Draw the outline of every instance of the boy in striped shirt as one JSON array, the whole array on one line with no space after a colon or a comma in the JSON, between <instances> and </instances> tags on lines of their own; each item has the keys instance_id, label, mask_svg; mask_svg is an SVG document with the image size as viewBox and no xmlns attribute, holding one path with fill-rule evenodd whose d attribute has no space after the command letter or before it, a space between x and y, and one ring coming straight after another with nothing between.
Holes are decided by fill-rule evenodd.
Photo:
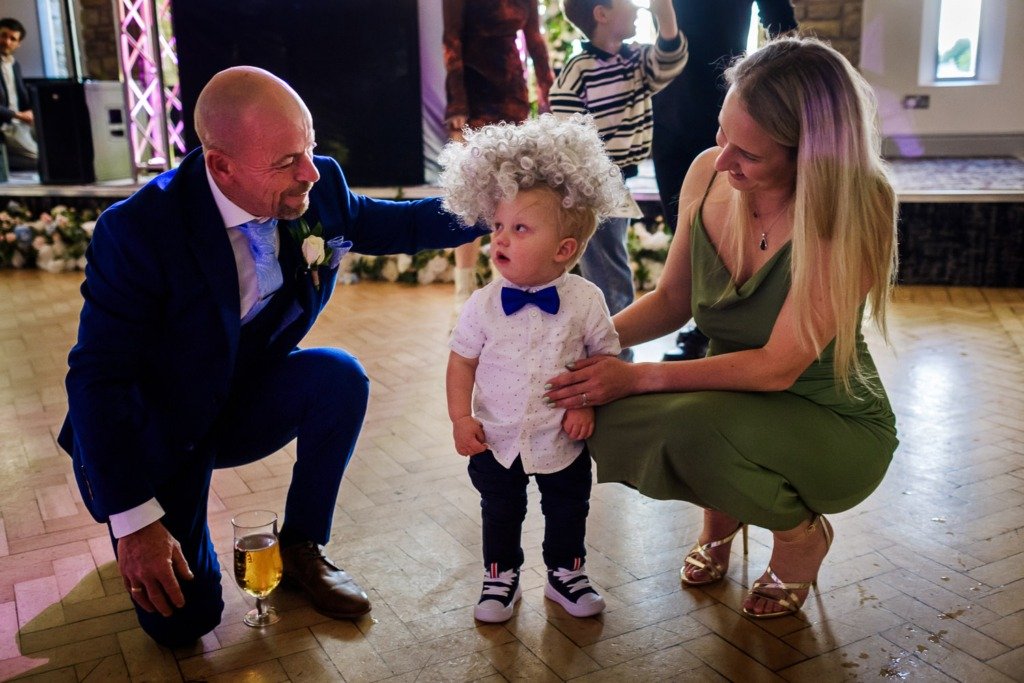
<instances>
[{"instance_id":1,"label":"boy in striped shirt","mask_svg":"<svg viewBox=\"0 0 1024 683\"><path fill-rule=\"evenodd\" d=\"M627 178L636 175L638 163L650 155L653 126L653 95L662 89L684 69L688 55L686 38L679 31L671 0L651 0L650 7L659 31L655 45L624 44L624 40L634 35L637 8L631 0L563 0L564 15L588 37L581 50L567 62L550 91L549 99L552 112L562 115L585 113L593 116L609 156ZM617 314L634 300L633 282L626 245L626 235L630 215L605 219L595 233L580 262L582 275L596 284L603 292L611 314Z\"/></svg>"}]
</instances>

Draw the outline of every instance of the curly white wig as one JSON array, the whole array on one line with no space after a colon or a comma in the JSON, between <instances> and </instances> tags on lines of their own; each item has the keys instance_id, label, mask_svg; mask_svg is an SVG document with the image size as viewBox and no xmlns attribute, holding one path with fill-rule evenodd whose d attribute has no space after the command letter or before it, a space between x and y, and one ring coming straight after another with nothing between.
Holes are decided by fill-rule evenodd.
<instances>
[{"instance_id":1,"label":"curly white wig","mask_svg":"<svg viewBox=\"0 0 1024 683\"><path fill-rule=\"evenodd\" d=\"M465 143L452 142L445 146L438 159L442 167L440 182L444 197L444 208L471 225L480 220L491 223L499 202L512 200L520 190L546 186L560 195L564 209L591 210L598 221L620 212L626 202L627 192L618 168L608 157L592 117L575 114L567 119L545 114L520 124L499 123L465 131Z\"/></svg>"}]
</instances>

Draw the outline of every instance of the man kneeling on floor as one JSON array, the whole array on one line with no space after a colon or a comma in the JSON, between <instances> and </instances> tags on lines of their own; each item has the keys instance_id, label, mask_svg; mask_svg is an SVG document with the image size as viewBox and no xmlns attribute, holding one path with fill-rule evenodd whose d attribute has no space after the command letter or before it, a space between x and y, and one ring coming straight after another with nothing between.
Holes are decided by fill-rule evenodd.
<instances>
[{"instance_id":1,"label":"man kneeling on floor","mask_svg":"<svg viewBox=\"0 0 1024 683\"><path fill-rule=\"evenodd\" d=\"M408 202L379 201L351 193L336 161L312 155L315 142L311 114L294 90L271 73L251 67L233 67L214 76L198 97L194 123L203 148L186 155L178 169L162 174L131 197L102 213L89 248L78 341L70 353L67 386L70 412L58 441L71 455L84 502L97 520L108 523L124 583L135 603L140 624L157 642L171 646L189 644L219 625L223 608L220 568L207 525L207 502L213 468L240 466L272 454L297 437L297 455L280 534L285 578L302 587L317 610L334 618L355 618L370 611L367 593L321 552L329 538L338 490L364 418L369 382L358 360L342 349L328 348L297 349L335 289L338 261L347 249L369 254L413 253L421 249L451 247L475 238L482 231L465 228L433 199Z\"/></svg>"}]
</instances>

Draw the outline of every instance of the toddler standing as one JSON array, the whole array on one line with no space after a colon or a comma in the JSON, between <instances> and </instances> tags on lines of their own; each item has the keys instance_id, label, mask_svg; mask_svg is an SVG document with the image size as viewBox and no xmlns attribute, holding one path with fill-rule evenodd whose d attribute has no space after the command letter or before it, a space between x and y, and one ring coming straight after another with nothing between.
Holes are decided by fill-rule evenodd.
<instances>
[{"instance_id":1,"label":"toddler standing","mask_svg":"<svg viewBox=\"0 0 1024 683\"><path fill-rule=\"evenodd\" d=\"M552 409L543 399L544 382L580 357L621 352L602 292L586 279L568 273L583 251L599 220L620 208L627 196L619 171L609 159L592 120L578 115L566 120L546 114L518 125L498 124L467 132L465 144L450 143L440 156L445 207L471 224L482 219L492 227L491 258L499 277L469 297L452 334L447 375L447 398L457 452L469 458L470 479L481 495L485 578L474 616L483 622L506 622L520 597L521 532L527 509L527 483L531 474L537 480L545 522L543 558L547 568L545 595L574 616L591 616L604 610L604 600L590 584L585 571L585 530L591 484L591 462L583 441L593 432L594 413L583 395L580 406L566 410Z\"/></svg>"}]
</instances>

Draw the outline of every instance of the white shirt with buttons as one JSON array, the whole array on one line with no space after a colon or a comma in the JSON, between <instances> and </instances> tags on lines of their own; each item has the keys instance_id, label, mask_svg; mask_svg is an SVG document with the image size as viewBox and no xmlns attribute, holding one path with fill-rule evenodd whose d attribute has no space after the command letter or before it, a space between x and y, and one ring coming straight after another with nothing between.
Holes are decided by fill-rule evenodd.
<instances>
[{"instance_id":1,"label":"white shirt with buttons","mask_svg":"<svg viewBox=\"0 0 1024 683\"><path fill-rule=\"evenodd\" d=\"M538 287L520 288L535 291L554 285L559 293L560 305L557 314L548 314L531 304L506 317L501 304L501 287L515 285L499 277L473 294L464 306L449 343L450 350L465 358L477 358L473 404L474 415L482 423L486 441L498 462L508 469L519 456L526 474L545 474L560 471L573 462L583 448L583 442L571 439L561 426L564 410L549 408L542 400L546 380L565 371L567 364L580 358L603 354L616 355L622 350L602 293L596 285L576 275L565 274L554 281Z\"/></svg>"}]
</instances>

